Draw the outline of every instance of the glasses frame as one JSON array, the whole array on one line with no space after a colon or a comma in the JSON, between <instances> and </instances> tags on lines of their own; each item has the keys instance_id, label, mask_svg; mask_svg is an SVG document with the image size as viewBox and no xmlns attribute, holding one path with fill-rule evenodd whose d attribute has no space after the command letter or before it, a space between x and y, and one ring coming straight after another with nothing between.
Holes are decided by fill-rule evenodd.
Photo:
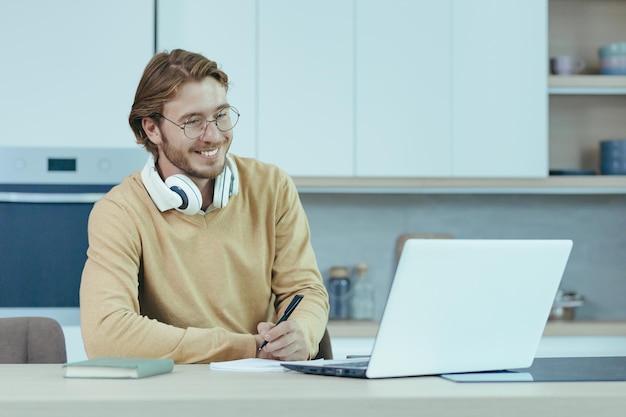
<instances>
[{"instance_id":1,"label":"glasses frame","mask_svg":"<svg viewBox=\"0 0 626 417\"><path fill-rule=\"evenodd\" d=\"M194 137L190 137L185 130L189 120L181 124L179 124L160 113L155 113L154 117L162 118L166 120L180 128L183 132L184 136L191 140L195 140L204 135L209 124L214 123L216 127L219 131L224 133L230 131L237 125L240 115L239 111L233 106L226 106L220 109L219 109L218 113L226 109L234 112L237 116L236 120L232 124L230 128L226 130L222 130L217 123L219 119L209 120L207 119L202 131L198 136Z\"/></svg>"}]
</instances>

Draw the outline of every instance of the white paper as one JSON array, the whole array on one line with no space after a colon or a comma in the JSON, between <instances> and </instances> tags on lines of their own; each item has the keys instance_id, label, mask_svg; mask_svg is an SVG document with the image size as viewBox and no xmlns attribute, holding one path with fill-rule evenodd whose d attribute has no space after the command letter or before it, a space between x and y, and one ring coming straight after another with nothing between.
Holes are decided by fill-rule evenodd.
<instances>
[{"instance_id":1,"label":"white paper","mask_svg":"<svg viewBox=\"0 0 626 417\"><path fill-rule=\"evenodd\" d=\"M281 366L281 361L275 360L255 358L249 358L247 359L242 359L229 361L215 362L210 363L210 369L214 370L227 371L252 372L284 372L289 370Z\"/></svg>"}]
</instances>

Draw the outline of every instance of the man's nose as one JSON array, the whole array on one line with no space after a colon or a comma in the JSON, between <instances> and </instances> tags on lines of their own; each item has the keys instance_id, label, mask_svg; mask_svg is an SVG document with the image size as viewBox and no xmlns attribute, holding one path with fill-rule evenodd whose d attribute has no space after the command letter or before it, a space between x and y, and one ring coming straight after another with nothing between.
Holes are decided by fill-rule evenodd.
<instances>
[{"instance_id":1,"label":"man's nose","mask_svg":"<svg viewBox=\"0 0 626 417\"><path fill-rule=\"evenodd\" d=\"M207 121L205 127L204 131L200 137L199 138L200 140L207 141L212 141L216 139L219 135L220 131L217 127L217 125L216 121Z\"/></svg>"}]
</instances>

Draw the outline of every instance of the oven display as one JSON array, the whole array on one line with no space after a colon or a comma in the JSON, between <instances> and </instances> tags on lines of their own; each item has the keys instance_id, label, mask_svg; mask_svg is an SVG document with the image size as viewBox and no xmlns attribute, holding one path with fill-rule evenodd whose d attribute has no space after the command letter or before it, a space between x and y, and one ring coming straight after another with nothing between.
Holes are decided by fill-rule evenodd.
<instances>
[{"instance_id":1,"label":"oven display","mask_svg":"<svg viewBox=\"0 0 626 417\"><path fill-rule=\"evenodd\" d=\"M66 172L76 172L76 158L48 158L48 171L51 172L61 171Z\"/></svg>"}]
</instances>

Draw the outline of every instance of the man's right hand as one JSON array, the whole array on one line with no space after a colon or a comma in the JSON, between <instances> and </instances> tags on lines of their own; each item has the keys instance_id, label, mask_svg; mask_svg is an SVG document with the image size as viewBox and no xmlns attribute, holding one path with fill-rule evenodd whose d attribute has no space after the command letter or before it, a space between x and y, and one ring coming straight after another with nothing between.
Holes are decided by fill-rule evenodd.
<instances>
[{"instance_id":1,"label":"man's right hand","mask_svg":"<svg viewBox=\"0 0 626 417\"><path fill-rule=\"evenodd\" d=\"M304 340L303 332L297 322L293 321L285 321L277 325L267 322L262 322L257 325L257 331L260 333L254 337L257 342L261 339L261 344L257 343L257 349L265 341L270 342L262 349L257 351L256 358L273 359L285 361L302 360L308 359L308 354Z\"/></svg>"}]
</instances>

